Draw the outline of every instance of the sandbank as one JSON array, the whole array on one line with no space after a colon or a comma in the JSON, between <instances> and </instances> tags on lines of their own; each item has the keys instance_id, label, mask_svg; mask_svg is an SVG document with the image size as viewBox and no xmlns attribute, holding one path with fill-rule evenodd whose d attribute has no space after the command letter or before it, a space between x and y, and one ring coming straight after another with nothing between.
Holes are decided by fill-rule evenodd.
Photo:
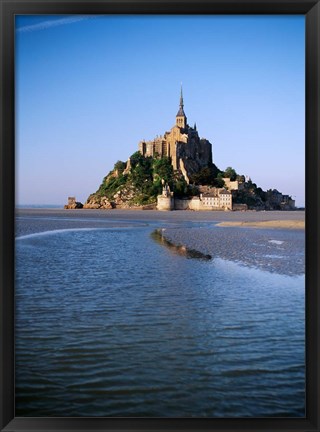
<instances>
[{"instance_id":1,"label":"sandbank","mask_svg":"<svg viewBox=\"0 0 320 432\"><path fill-rule=\"evenodd\" d=\"M305 220L265 220L263 221L226 221L218 223L217 226L226 227L242 227L263 228L274 228L297 229L305 229Z\"/></svg>"}]
</instances>

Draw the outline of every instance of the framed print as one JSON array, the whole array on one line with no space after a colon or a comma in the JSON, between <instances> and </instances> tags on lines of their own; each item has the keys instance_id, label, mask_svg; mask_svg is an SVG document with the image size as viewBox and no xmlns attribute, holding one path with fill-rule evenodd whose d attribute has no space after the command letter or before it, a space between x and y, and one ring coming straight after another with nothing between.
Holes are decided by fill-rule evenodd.
<instances>
[{"instance_id":1,"label":"framed print","mask_svg":"<svg viewBox=\"0 0 320 432\"><path fill-rule=\"evenodd\" d=\"M151 1L1 1L1 268L1 398L0 423L2 431L122 430L319 431L319 326L319 74L320 1Z\"/></svg>"}]
</instances>

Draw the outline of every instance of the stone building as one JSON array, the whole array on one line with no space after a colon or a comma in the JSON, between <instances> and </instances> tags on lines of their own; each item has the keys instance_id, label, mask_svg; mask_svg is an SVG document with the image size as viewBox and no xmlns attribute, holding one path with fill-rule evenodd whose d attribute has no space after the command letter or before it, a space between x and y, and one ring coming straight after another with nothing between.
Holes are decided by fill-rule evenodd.
<instances>
[{"instance_id":1,"label":"stone building","mask_svg":"<svg viewBox=\"0 0 320 432\"><path fill-rule=\"evenodd\" d=\"M223 188L206 188L209 190L200 194L200 196L189 198L180 199L174 197L171 191L164 187L162 194L157 197L157 209L166 211L175 210L194 210L198 211L205 210L232 210L232 193Z\"/></svg>"},{"instance_id":2,"label":"stone building","mask_svg":"<svg viewBox=\"0 0 320 432\"><path fill-rule=\"evenodd\" d=\"M200 199L202 202L202 206L214 209L219 209L232 210L232 196L231 192L223 188L212 188L212 191L200 195Z\"/></svg>"},{"instance_id":3,"label":"stone building","mask_svg":"<svg viewBox=\"0 0 320 432\"><path fill-rule=\"evenodd\" d=\"M171 157L173 169L178 170L182 173L188 184L190 175L198 172L203 168L207 167L212 164L212 144L206 139L199 137L196 125L196 123L193 128L188 125L186 115L184 111L184 104L182 91L182 87L181 90L179 108L176 118L175 125L161 136L155 138L149 141L140 141L139 146L139 151L145 156Z\"/></svg>"},{"instance_id":4,"label":"stone building","mask_svg":"<svg viewBox=\"0 0 320 432\"><path fill-rule=\"evenodd\" d=\"M244 183L237 180L233 181L230 180L230 178L222 178L225 184L225 188L228 190L232 191L233 190L243 190L244 188Z\"/></svg>"},{"instance_id":5,"label":"stone building","mask_svg":"<svg viewBox=\"0 0 320 432\"><path fill-rule=\"evenodd\" d=\"M293 210L296 208L295 205L295 200L292 199L291 196L287 195L283 195L282 197L282 201L280 204L281 209L286 210Z\"/></svg>"}]
</instances>

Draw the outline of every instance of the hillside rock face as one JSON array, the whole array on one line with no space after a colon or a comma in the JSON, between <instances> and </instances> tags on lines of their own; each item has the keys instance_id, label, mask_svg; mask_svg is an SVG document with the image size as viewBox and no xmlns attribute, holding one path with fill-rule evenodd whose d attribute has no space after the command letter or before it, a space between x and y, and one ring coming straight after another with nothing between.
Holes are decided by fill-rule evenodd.
<instances>
[{"instance_id":1,"label":"hillside rock face","mask_svg":"<svg viewBox=\"0 0 320 432\"><path fill-rule=\"evenodd\" d=\"M91 195L83 206L83 208L88 209L111 209L116 207L115 203L111 201L110 202L106 196L100 197L96 195Z\"/></svg>"},{"instance_id":2,"label":"hillside rock face","mask_svg":"<svg viewBox=\"0 0 320 432\"><path fill-rule=\"evenodd\" d=\"M205 139L200 139L197 135L188 139L187 143L177 143L176 153L177 155L177 159L179 162L179 168L184 175L185 179L189 182L189 177L193 174L197 173L203 168L210 166L212 163L212 146L210 142ZM185 169L185 173L183 172Z\"/></svg>"},{"instance_id":3,"label":"hillside rock face","mask_svg":"<svg viewBox=\"0 0 320 432\"><path fill-rule=\"evenodd\" d=\"M131 185L127 184L119 190L118 190L110 197L105 196L101 196L97 193L91 194L82 208L91 209L103 209L124 208L128 208L132 207L132 200L135 196L135 190ZM113 177L115 177L113 172L108 175L105 181Z\"/></svg>"}]
</instances>

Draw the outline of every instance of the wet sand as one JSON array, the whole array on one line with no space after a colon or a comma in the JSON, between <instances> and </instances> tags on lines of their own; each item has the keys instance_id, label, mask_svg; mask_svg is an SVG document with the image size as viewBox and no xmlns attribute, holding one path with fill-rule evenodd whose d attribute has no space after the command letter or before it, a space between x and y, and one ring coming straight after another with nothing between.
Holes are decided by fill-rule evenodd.
<instances>
[{"instance_id":1,"label":"wet sand","mask_svg":"<svg viewBox=\"0 0 320 432\"><path fill-rule=\"evenodd\" d=\"M105 219L144 220L160 220L203 221L232 222L254 222L277 221L305 221L305 211L248 211L244 212L220 211L167 211L145 210L123 210L119 209L107 210L79 209L74 210L54 209L17 209L16 214L19 218L20 216L39 217L54 217L66 219L85 219L83 218Z\"/></svg>"},{"instance_id":2,"label":"wet sand","mask_svg":"<svg viewBox=\"0 0 320 432\"><path fill-rule=\"evenodd\" d=\"M293 276L303 275L305 272L305 245L304 230L271 228L262 229L230 227L218 227L215 223L210 226L197 226L185 228L163 228L161 233L164 238L170 245L174 245L177 250L186 250L197 251L205 256L209 256L213 259L218 258L261 270L284 275Z\"/></svg>"}]
</instances>

